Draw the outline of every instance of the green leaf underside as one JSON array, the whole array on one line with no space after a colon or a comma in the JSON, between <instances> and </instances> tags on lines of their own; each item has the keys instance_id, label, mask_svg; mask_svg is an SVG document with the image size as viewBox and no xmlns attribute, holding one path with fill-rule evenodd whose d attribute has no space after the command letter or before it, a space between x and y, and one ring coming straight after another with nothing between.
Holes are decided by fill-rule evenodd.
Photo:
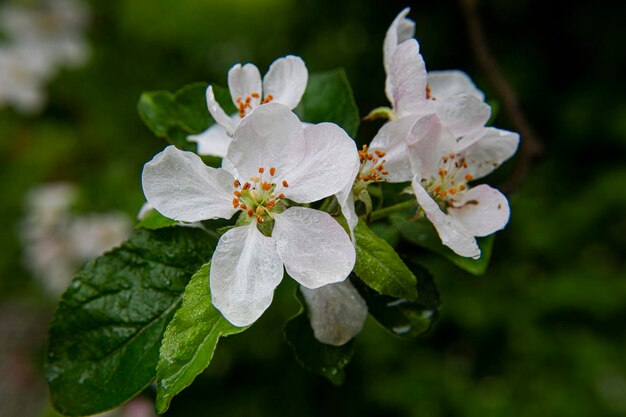
<instances>
[{"instance_id":1,"label":"green leaf underside","mask_svg":"<svg viewBox=\"0 0 626 417\"><path fill-rule=\"evenodd\" d=\"M485 273L490 261L495 235L491 235L483 238L476 238L481 251L481 257L476 260L470 258L459 256L450 249L442 244L440 239L433 225L428 220L424 218L417 220L409 220L403 217L391 215L390 218L392 225L398 229L404 239L409 242L429 250L445 257L458 267L474 275L481 275Z\"/></svg>"},{"instance_id":2,"label":"green leaf underside","mask_svg":"<svg viewBox=\"0 0 626 417\"><path fill-rule=\"evenodd\" d=\"M353 138L356 136L360 122L359 112L355 102L351 86L343 69L337 69L331 71L314 73L309 76L307 87L300 104L295 110L302 121L312 123L332 122L340 126Z\"/></svg>"},{"instance_id":3,"label":"green leaf underside","mask_svg":"<svg viewBox=\"0 0 626 417\"><path fill-rule=\"evenodd\" d=\"M385 240L377 236L363 221L359 221L354 230L356 242L356 263L353 271L364 283L381 294L414 301L418 299L417 284L417 279L395 251Z\"/></svg>"},{"instance_id":4,"label":"green leaf underside","mask_svg":"<svg viewBox=\"0 0 626 417\"><path fill-rule=\"evenodd\" d=\"M180 302L184 289L192 276L211 256L217 240L197 228L173 227L154 231L139 229L126 243L91 262L75 277L72 284L63 296L51 325L45 369L53 404L58 411L69 416L84 416L102 412L122 404L147 387L155 377L162 335Z\"/></svg>"},{"instance_id":5,"label":"green leaf underside","mask_svg":"<svg viewBox=\"0 0 626 417\"><path fill-rule=\"evenodd\" d=\"M206 369L211 361L219 338L244 331L248 327L236 327L229 323L211 303L211 296L209 288L209 277L210 263L207 263L193 275L184 293L181 306L176 312L164 333L157 370L157 388L156 409L159 414L163 413L168 409L171 399L192 383L196 376Z\"/></svg>"},{"instance_id":6,"label":"green leaf underside","mask_svg":"<svg viewBox=\"0 0 626 417\"><path fill-rule=\"evenodd\" d=\"M417 286L419 297L417 301L411 301L404 299L400 299L379 294L356 279L352 280L358 290L366 301L369 314L384 328L396 336L407 338L415 337L428 331L437 318L440 305L440 300L438 291L431 274L424 268L414 263L408 262L409 266L417 278Z\"/></svg>"},{"instance_id":7,"label":"green leaf underside","mask_svg":"<svg viewBox=\"0 0 626 417\"><path fill-rule=\"evenodd\" d=\"M177 224L176 220L171 219L162 215L156 210L152 209L146 213L144 217L139 222L136 226L137 228L141 228L153 230L159 229L176 225Z\"/></svg>"},{"instance_id":8,"label":"green leaf underside","mask_svg":"<svg viewBox=\"0 0 626 417\"><path fill-rule=\"evenodd\" d=\"M206 101L206 91L208 84L204 83L194 83L186 86L174 93L164 91L144 92L141 96L137 105L139 114L144 122L155 135L165 139L180 149L191 151L196 151L197 144L187 141L187 136L200 133L208 128L214 122L208 111ZM229 92L225 89L214 85L214 91L217 99L227 112L233 112L234 108L230 100Z\"/></svg>"},{"instance_id":9,"label":"green leaf underside","mask_svg":"<svg viewBox=\"0 0 626 417\"><path fill-rule=\"evenodd\" d=\"M351 360L353 353L353 339L342 346L334 346L325 344L318 341L315 337L306 312L305 303L299 291L300 290L296 290L296 297L299 301L302 307L299 313L287 322L285 328L285 338L287 342L291 347L295 357L299 364L308 371L318 375L324 376L334 384L339 385L343 384L345 380L345 373L344 369Z\"/></svg>"}]
</instances>

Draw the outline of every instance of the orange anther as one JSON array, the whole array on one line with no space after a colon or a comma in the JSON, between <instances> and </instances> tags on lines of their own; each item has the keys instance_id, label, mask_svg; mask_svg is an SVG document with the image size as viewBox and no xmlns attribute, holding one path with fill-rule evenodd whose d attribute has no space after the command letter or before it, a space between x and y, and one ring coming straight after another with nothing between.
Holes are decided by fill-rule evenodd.
<instances>
[{"instance_id":1,"label":"orange anther","mask_svg":"<svg viewBox=\"0 0 626 417\"><path fill-rule=\"evenodd\" d=\"M235 191L234 194L236 197L241 197L242 195L243 194L239 191Z\"/></svg>"},{"instance_id":2,"label":"orange anther","mask_svg":"<svg viewBox=\"0 0 626 417\"><path fill-rule=\"evenodd\" d=\"M434 187L433 191L436 193L438 193L440 190L440 186L435 186L437 187Z\"/></svg>"},{"instance_id":3,"label":"orange anther","mask_svg":"<svg viewBox=\"0 0 626 417\"><path fill-rule=\"evenodd\" d=\"M244 183L244 184L242 189L244 190L248 190L251 186L252 185L248 182Z\"/></svg>"},{"instance_id":4,"label":"orange anther","mask_svg":"<svg viewBox=\"0 0 626 417\"><path fill-rule=\"evenodd\" d=\"M463 161L462 165L464 168L468 168L467 162Z\"/></svg>"},{"instance_id":5,"label":"orange anther","mask_svg":"<svg viewBox=\"0 0 626 417\"><path fill-rule=\"evenodd\" d=\"M270 190L272 188L272 184L271 184L267 182L263 182L261 187L262 187L263 190L266 191Z\"/></svg>"},{"instance_id":6,"label":"orange anther","mask_svg":"<svg viewBox=\"0 0 626 417\"><path fill-rule=\"evenodd\" d=\"M458 191L454 188L450 188L448 191L450 194L455 195L457 192Z\"/></svg>"},{"instance_id":7,"label":"orange anther","mask_svg":"<svg viewBox=\"0 0 626 417\"><path fill-rule=\"evenodd\" d=\"M450 159L454 159L455 158L455 154L454 153L450 153L449 156Z\"/></svg>"},{"instance_id":8,"label":"orange anther","mask_svg":"<svg viewBox=\"0 0 626 417\"><path fill-rule=\"evenodd\" d=\"M270 94L266 96L262 103L263 104L265 104L273 100L274 96Z\"/></svg>"},{"instance_id":9,"label":"orange anther","mask_svg":"<svg viewBox=\"0 0 626 417\"><path fill-rule=\"evenodd\" d=\"M264 168L262 167L261 166L258 170L258 171L260 174L264 173Z\"/></svg>"},{"instance_id":10,"label":"orange anther","mask_svg":"<svg viewBox=\"0 0 626 417\"><path fill-rule=\"evenodd\" d=\"M270 175L273 176L275 175L276 169L275 167L271 167L270 170Z\"/></svg>"},{"instance_id":11,"label":"orange anther","mask_svg":"<svg viewBox=\"0 0 626 417\"><path fill-rule=\"evenodd\" d=\"M426 94L426 98L429 99L431 98L431 90L430 86L427 85L425 90Z\"/></svg>"},{"instance_id":12,"label":"orange anther","mask_svg":"<svg viewBox=\"0 0 626 417\"><path fill-rule=\"evenodd\" d=\"M389 171L385 169L384 169L380 172L384 175L388 175L389 173Z\"/></svg>"},{"instance_id":13,"label":"orange anther","mask_svg":"<svg viewBox=\"0 0 626 417\"><path fill-rule=\"evenodd\" d=\"M443 157L443 161L444 163L448 163L448 157Z\"/></svg>"},{"instance_id":14,"label":"orange anther","mask_svg":"<svg viewBox=\"0 0 626 417\"><path fill-rule=\"evenodd\" d=\"M237 180L235 180L233 184L235 188L238 188L240 186L240 182Z\"/></svg>"},{"instance_id":15,"label":"orange anther","mask_svg":"<svg viewBox=\"0 0 626 417\"><path fill-rule=\"evenodd\" d=\"M367 158L368 160L372 160L373 159L373 155L371 154L367 154Z\"/></svg>"},{"instance_id":16,"label":"orange anther","mask_svg":"<svg viewBox=\"0 0 626 417\"><path fill-rule=\"evenodd\" d=\"M233 206L233 207L237 208L239 204L239 199L237 198L233 198L232 202Z\"/></svg>"},{"instance_id":17,"label":"orange anther","mask_svg":"<svg viewBox=\"0 0 626 417\"><path fill-rule=\"evenodd\" d=\"M473 176L469 174L466 174L464 178L465 178L466 181L471 181L473 178Z\"/></svg>"},{"instance_id":18,"label":"orange anther","mask_svg":"<svg viewBox=\"0 0 626 417\"><path fill-rule=\"evenodd\" d=\"M286 196L282 193L281 192L278 196L279 201L280 199L284 199L285 197Z\"/></svg>"},{"instance_id":19,"label":"orange anther","mask_svg":"<svg viewBox=\"0 0 626 417\"><path fill-rule=\"evenodd\" d=\"M466 188L466 186L464 185L462 185L459 187L460 191L464 191Z\"/></svg>"},{"instance_id":20,"label":"orange anther","mask_svg":"<svg viewBox=\"0 0 626 417\"><path fill-rule=\"evenodd\" d=\"M282 184L284 187L289 187L289 185L287 181L285 179L284 181L283 179Z\"/></svg>"},{"instance_id":21,"label":"orange anther","mask_svg":"<svg viewBox=\"0 0 626 417\"><path fill-rule=\"evenodd\" d=\"M239 96L236 100L236 103L241 104L242 100L241 96L240 98Z\"/></svg>"},{"instance_id":22,"label":"orange anther","mask_svg":"<svg viewBox=\"0 0 626 417\"><path fill-rule=\"evenodd\" d=\"M254 216L254 210L250 209L247 212L248 216L250 217Z\"/></svg>"},{"instance_id":23,"label":"orange anther","mask_svg":"<svg viewBox=\"0 0 626 417\"><path fill-rule=\"evenodd\" d=\"M247 105L248 104L251 102L251 98L252 97L248 96L245 101Z\"/></svg>"},{"instance_id":24,"label":"orange anther","mask_svg":"<svg viewBox=\"0 0 626 417\"><path fill-rule=\"evenodd\" d=\"M243 210L247 210L247 206L246 205L242 203L239 207Z\"/></svg>"},{"instance_id":25,"label":"orange anther","mask_svg":"<svg viewBox=\"0 0 626 417\"><path fill-rule=\"evenodd\" d=\"M444 191L440 191L439 194L440 196L444 197L448 194L447 193L444 189Z\"/></svg>"},{"instance_id":26,"label":"orange anther","mask_svg":"<svg viewBox=\"0 0 626 417\"><path fill-rule=\"evenodd\" d=\"M374 151L377 156L382 158L383 157L384 157L386 153L385 152L378 149L377 149Z\"/></svg>"},{"instance_id":27,"label":"orange anther","mask_svg":"<svg viewBox=\"0 0 626 417\"><path fill-rule=\"evenodd\" d=\"M263 219L260 215L256 217L258 218L256 219L258 223L263 223L264 221Z\"/></svg>"},{"instance_id":28,"label":"orange anther","mask_svg":"<svg viewBox=\"0 0 626 417\"><path fill-rule=\"evenodd\" d=\"M250 94L252 95L251 96L254 98L260 98L260 95L258 93L254 92Z\"/></svg>"},{"instance_id":29,"label":"orange anther","mask_svg":"<svg viewBox=\"0 0 626 417\"><path fill-rule=\"evenodd\" d=\"M271 209L276 203L276 201L275 200L271 200L271 201L267 203L266 207L268 208L266 209Z\"/></svg>"}]
</instances>

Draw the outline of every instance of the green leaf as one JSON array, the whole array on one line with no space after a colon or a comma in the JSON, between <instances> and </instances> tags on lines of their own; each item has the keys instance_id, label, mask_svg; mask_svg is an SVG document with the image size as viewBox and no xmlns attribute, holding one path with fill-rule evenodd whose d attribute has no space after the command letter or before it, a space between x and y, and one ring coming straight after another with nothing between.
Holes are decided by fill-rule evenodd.
<instances>
[{"instance_id":1,"label":"green leaf","mask_svg":"<svg viewBox=\"0 0 626 417\"><path fill-rule=\"evenodd\" d=\"M141 228L153 230L159 229L176 225L177 221L164 216L154 209L151 209L146 213L136 226L137 228Z\"/></svg>"},{"instance_id":2,"label":"green leaf","mask_svg":"<svg viewBox=\"0 0 626 417\"><path fill-rule=\"evenodd\" d=\"M440 297L432 276L426 269L409 261L410 268L417 278L417 288L419 295L418 301L411 301L404 299L400 299L379 294L356 279L353 282L367 303L369 314L383 327L395 335L404 338L412 338L428 331L437 318L440 305Z\"/></svg>"},{"instance_id":3,"label":"green leaf","mask_svg":"<svg viewBox=\"0 0 626 417\"><path fill-rule=\"evenodd\" d=\"M177 147L184 150L195 151L197 145L187 140L188 135L200 133L208 128L214 122L207 108L205 93L207 88L207 83L194 83L186 86L174 93L164 91L144 92L141 96L138 103L138 111L143 121L157 137L164 138ZM214 85L214 89L217 99L227 112L233 112L234 109L227 90Z\"/></svg>"},{"instance_id":4,"label":"green leaf","mask_svg":"<svg viewBox=\"0 0 626 417\"><path fill-rule=\"evenodd\" d=\"M332 71L310 74L307 87L300 104L295 111L300 117L302 121L313 123L332 122L342 127L352 138L356 137L360 121L359 112L355 102L351 86L343 69L337 69Z\"/></svg>"},{"instance_id":5,"label":"green leaf","mask_svg":"<svg viewBox=\"0 0 626 417\"><path fill-rule=\"evenodd\" d=\"M91 262L75 277L70 287L63 296L50 328L45 370L54 407L64 415L79 416L99 413L120 405L146 388L155 377L163 332L179 305L185 288L191 277L212 255L217 240L199 229L183 227L174 227L152 231L139 228L126 243Z\"/></svg>"},{"instance_id":6,"label":"green leaf","mask_svg":"<svg viewBox=\"0 0 626 417\"><path fill-rule=\"evenodd\" d=\"M442 244L440 239L433 225L427 219L423 218L416 220L409 220L399 216L390 216L391 223L398 229L404 239L414 244L429 250L445 257L458 267L474 275L481 275L485 273L490 261L495 235L491 235L486 237L476 239L481 250L481 257L476 260L470 258L459 256L450 249Z\"/></svg>"},{"instance_id":7,"label":"green leaf","mask_svg":"<svg viewBox=\"0 0 626 417\"><path fill-rule=\"evenodd\" d=\"M296 316L290 319L285 326L285 338L287 342L292 348L294 355L301 366L310 372L319 375L324 376L334 384L339 385L343 384L345 380L345 373L344 369L351 360L353 353L353 340L341 346L334 346L325 344L318 341L315 337L307 315L305 306L306 304L298 290L296 290L296 297L299 301L301 305L301 309Z\"/></svg>"},{"instance_id":8,"label":"green leaf","mask_svg":"<svg viewBox=\"0 0 626 417\"><path fill-rule=\"evenodd\" d=\"M383 239L377 236L363 221L359 221L354 230L356 242L356 263L353 271L364 283L381 294L414 301L418 299L417 280L415 276L391 246Z\"/></svg>"},{"instance_id":9,"label":"green leaf","mask_svg":"<svg viewBox=\"0 0 626 417\"><path fill-rule=\"evenodd\" d=\"M185 291L181 306L168 326L163 337L157 369L157 388L156 409L159 414L163 413L168 409L171 399L192 383L196 376L206 369L211 361L219 338L244 331L248 327L236 327L229 323L211 303L211 296L209 288L209 277L210 263L206 263L199 271L194 274Z\"/></svg>"}]
</instances>

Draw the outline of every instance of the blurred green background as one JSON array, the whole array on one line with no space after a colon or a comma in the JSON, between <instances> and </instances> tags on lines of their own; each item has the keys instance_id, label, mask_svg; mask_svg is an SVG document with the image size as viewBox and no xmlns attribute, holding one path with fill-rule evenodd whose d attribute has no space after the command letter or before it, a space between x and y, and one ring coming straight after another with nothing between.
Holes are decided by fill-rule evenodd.
<instances>
[{"instance_id":1,"label":"blurred green background","mask_svg":"<svg viewBox=\"0 0 626 417\"><path fill-rule=\"evenodd\" d=\"M511 195L512 219L506 230L498 234L489 272L476 278L433 256L426 261L434 273L444 303L439 320L428 334L411 341L395 339L370 320L358 339L345 386L337 387L299 367L282 337L282 323L297 310L290 284L282 285L276 303L251 330L222 341L210 368L174 401L166 416L332 416L336 415L441 417L446 416L626 416L626 164L626 94L623 20L626 15L626 3L576 0L561 4L536 0L505 1L485 0L478 3L487 39L501 70L518 94L522 107L546 149L518 190ZM428 69L461 69L469 73L490 100L496 100L490 81L473 60L461 7L453 0L436 2L295 0L91 0L91 22L87 31L92 57L82 69L61 71L47 86L48 103L40 113L26 117L7 107L0 110L0 349L8 364L0 369L4 394L15 404L0 402L1 417L41 416L48 404L41 366L46 327L57 302L25 268L18 232L27 190L40 183L65 180L80 186L80 197L74 209L82 213L120 210L134 217L144 201L139 178L143 164L166 145L144 127L134 107L142 90L175 90L196 80L225 84L228 67L237 62L255 62L263 74L273 59L291 53L302 56L311 72L345 67L362 115L385 103L381 45L388 25L403 7L409 6ZM381 124L364 122L358 135L361 141L369 140ZM513 129L502 110L493 125ZM492 182L504 182L515 163L510 163Z\"/></svg>"}]
</instances>

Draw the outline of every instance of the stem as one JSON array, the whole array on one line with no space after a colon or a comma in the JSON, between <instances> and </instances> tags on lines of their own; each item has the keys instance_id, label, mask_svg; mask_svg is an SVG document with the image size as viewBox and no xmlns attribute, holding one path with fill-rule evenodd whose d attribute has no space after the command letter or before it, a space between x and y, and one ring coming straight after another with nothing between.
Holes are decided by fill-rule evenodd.
<instances>
[{"instance_id":1,"label":"stem","mask_svg":"<svg viewBox=\"0 0 626 417\"><path fill-rule=\"evenodd\" d=\"M370 216L370 220L371 222L385 218L394 213L400 211L404 210L408 208L416 207L416 200L412 199L390 206L386 207L382 209L373 211Z\"/></svg>"}]
</instances>

